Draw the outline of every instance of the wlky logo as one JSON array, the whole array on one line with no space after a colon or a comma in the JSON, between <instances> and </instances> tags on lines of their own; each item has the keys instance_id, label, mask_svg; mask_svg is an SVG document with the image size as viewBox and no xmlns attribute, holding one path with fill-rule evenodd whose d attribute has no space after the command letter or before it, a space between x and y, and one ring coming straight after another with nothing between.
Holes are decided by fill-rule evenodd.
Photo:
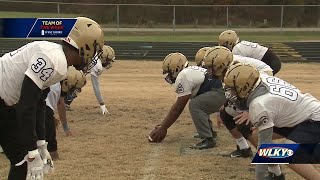
<instances>
[{"instance_id":1,"label":"wlky logo","mask_svg":"<svg viewBox=\"0 0 320 180\"><path fill-rule=\"evenodd\" d=\"M286 158L294 155L294 151L288 148L280 147L268 147L266 148L259 149L258 153L257 151L258 156L265 158Z\"/></svg>"}]
</instances>

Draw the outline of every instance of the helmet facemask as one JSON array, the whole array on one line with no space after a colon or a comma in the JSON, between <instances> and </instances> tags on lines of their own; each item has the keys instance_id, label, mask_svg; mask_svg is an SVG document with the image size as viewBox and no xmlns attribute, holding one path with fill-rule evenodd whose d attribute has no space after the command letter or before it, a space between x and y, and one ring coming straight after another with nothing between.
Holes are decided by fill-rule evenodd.
<instances>
[{"instance_id":1,"label":"helmet facemask","mask_svg":"<svg viewBox=\"0 0 320 180\"><path fill-rule=\"evenodd\" d=\"M174 84L176 79L176 77L173 77L173 73L170 71L166 72L163 72L163 74L167 74L164 79L167 81L165 82L168 82L170 84Z\"/></svg>"},{"instance_id":2,"label":"helmet facemask","mask_svg":"<svg viewBox=\"0 0 320 180\"><path fill-rule=\"evenodd\" d=\"M103 63L102 64L103 68L107 69L106 70L110 69L115 61L115 57L114 57L111 59L106 58L105 62Z\"/></svg>"},{"instance_id":3,"label":"helmet facemask","mask_svg":"<svg viewBox=\"0 0 320 180\"><path fill-rule=\"evenodd\" d=\"M170 70L169 66L168 69L164 71L163 70L163 74L167 74L164 79L170 84L174 84L176 79L178 75L184 68L188 67L188 62L187 62L182 66L184 67L180 68L176 67L174 70Z\"/></svg>"},{"instance_id":4,"label":"helmet facemask","mask_svg":"<svg viewBox=\"0 0 320 180\"><path fill-rule=\"evenodd\" d=\"M102 58L102 50L101 46L97 43L95 41L93 48L94 46L94 50L95 54L92 58L88 58L86 59L84 55L84 49L82 48L79 49L82 60L83 70L86 74L87 73L97 64L98 60ZM85 46L88 48L89 48L89 46Z\"/></svg>"}]
</instances>

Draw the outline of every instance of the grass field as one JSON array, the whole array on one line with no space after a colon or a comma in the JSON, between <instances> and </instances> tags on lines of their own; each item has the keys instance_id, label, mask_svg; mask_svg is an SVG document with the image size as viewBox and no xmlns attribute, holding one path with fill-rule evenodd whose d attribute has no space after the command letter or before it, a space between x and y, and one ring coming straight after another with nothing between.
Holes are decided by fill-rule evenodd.
<instances>
[{"instance_id":1,"label":"grass field","mask_svg":"<svg viewBox=\"0 0 320 180\"><path fill-rule=\"evenodd\" d=\"M100 114L100 109L89 81L72 105L73 111L67 113L69 121L75 121L69 125L75 136L71 137L63 137L62 126L58 130L58 147L61 159L55 162L56 167L55 172L45 177L50 180L92 180L143 180L174 179L193 180L221 180L230 179L239 180L254 179L254 174L250 169L254 168L250 164L251 159L234 159L222 157L221 154L234 150L235 144L225 127L218 130L218 147L201 151L188 149L190 145L200 141L193 138L195 129L187 107L174 125L169 128L166 139L160 144L151 144L147 142L147 136L154 126L163 120L176 98L175 92L163 79L161 68L162 62L146 61L117 61L112 68L101 76L101 90L111 114L110 116L104 116ZM315 63L305 64L292 64L284 64L278 76L293 84L305 92L309 92L320 99L319 84L320 73L317 73L320 65ZM9 164L4 155L0 153L0 179L6 179ZM303 179L286 167L282 166L283 170L286 174L286 178L292 180ZM211 115L215 126L215 115ZM320 170L320 165L315 166Z\"/></svg>"}]
</instances>

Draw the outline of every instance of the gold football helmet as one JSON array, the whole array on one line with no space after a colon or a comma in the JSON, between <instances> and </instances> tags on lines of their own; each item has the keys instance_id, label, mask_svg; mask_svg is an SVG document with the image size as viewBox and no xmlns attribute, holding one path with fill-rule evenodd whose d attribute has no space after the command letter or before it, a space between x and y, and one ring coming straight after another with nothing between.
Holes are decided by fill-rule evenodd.
<instances>
[{"instance_id":1,"label":"gold football helmet","mask_svg":"<svg viewBox=\"0 0 320 180\"><path fill-rule=\"evenodd\" d=\"M67 75L66 79L63 80L62 83L61 87L63 92L65 92L65 93L73 89L79 89L83 87L86 83L86 77L84 73L80 70L76 70L75 67L71 66L68 67Z\"/></svg>"},{"instance_id":2,"label":"gold football helmet","mask_svg":"<svg viewBox=\"0 0 320 180\"><path fill-rule=\"evenodd\" d=\"M102 53L101 60L102 66L106 69L107 69L111 68L113 63L114 63L115 59L115 53L112 47L105 45L104 45L102 49Z\"/></svg>"},{"instance_id":3,"label":"gold football helmet","mask_svg":"<svg viewBox=\"0 0 320 180\"><path fill-rule=\"evenodd\" d=\"M232 92L233 90L238 99L240 99L247 98L249 94L253 91L254 91L261 81L259 71L253 66L249 64L237 63L237 64L230 66L230 67L226 73L224 78L225 90L227 91L231 89Z\"/></svg>"},{"instance_id":4,"label":"gold football helmet","mask_svg":"<svg viewBox=\"0 0 320 180\"><path fill-rule=\"evenodd\" d=\"M195 56L195 61L197 66L203 67L203 60L206 53L211 47L204 47L200 49L199 49Z\"/></svg>"},{"instance_id":5,"label":"gold football helmet","mask_svg":"<svg viewBox=\"0 0 320 180\"><path fill-rule=\"evenodd\" d=\"M168 83L173 84L178 75L184 68L188 66L188 62L186 57L181 53L169 53L164 59L162 67L163 71L163 74L167 74L166 78L165 79Z\"/></svg>"},{"instance_id":6,"label":"gold football helmet","mask_svg":"<svg viewBox=\"0 0 320 180\"><path fill-rule=\"evenodd\" d=\"M205 55L203 61L204 67L208 69L208 73L213 73L211 74L217 77L222 76L223 76L226 71L233 61L233 55L231 51L227 48L222 46L215 46L211 48L210 48Z\"/></svg>"},{"instance_id":7,"label":"gold football helmet","mask_svg":"<svg viewBox=\"0 0 320 180\"><path fill-rule=\"evenodd\" d=\"M218 42L219 45L222 46L226 47L232 51L233 47L239 42L239 38L235 31L231 30L227 30L225 31L224 31L220 34Z\"/></svg>"},{"instance_id":8,"label":"gold football helmet","mask_svg":"<svg viewBox=\"0 0 320 180\"><path fill-rule=\"evenodd\" d=\"M63 39L64 41L68 43L72 46L79 50L79 54L83 59L82 65L84 70L86 71L92 68L96 63L96 61L91 61L96 59L98 59L94 57L100 57L102 53L102 48L104 44L104 33L99 24L93 20L85 17L77 17L76 23L69 34L67 38Z\"/></svg>"}]
</instances>

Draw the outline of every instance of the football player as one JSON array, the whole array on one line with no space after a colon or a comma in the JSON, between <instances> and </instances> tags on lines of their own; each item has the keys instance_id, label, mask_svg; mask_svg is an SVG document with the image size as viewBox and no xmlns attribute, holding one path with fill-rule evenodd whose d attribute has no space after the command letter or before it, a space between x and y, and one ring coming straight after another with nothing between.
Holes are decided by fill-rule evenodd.
<instances>
[{"instance_id":1,"label":"football player","mask_svg":"<svg viewBox=\"0 0 320 180\"><path fill-rule=\"evenodd\" d=\"M106 114L110 115L110 113L105 105L103 98L100 91L99 78L103 71L108 69L111 68L115 60L115 53L112 47L105 45L103 47L103 52L101 57L102 58L97 60L97 64L91 69L91 80L94 92L98 102L99 102L102 114ZM70 110L70 106L72 102L77 96L81 91L81 89L75 89L74 91L68 92L67 96L65 98L65 102L68 110Z\"/></svg>"},{"instance_id":2,"label":"football player","mask_svg":"<svg viewBox=\"0 0 320 180\"><path fill-rule=\"evenodd\" d=\"M170 84L174 84L175 90L178 96L176 101L160 125L157 125L148 137L150 142L161 142L165 137L167 133L167 129L175 122L182 112L189 100L189 108L192 119L202 141L192 146L193 149L205 149L212 148L216 146L215 138L216 134L212 128L212 124L208 116L213 113L218 112L220 107L222 106L226 99L222 87L221 80L213 79L207 76L206 69L196 66L192 66L188 67L188 62L185 56L180 53L171 53L165 57L162 65L163 73L166 75L165 80Z\"/></svg>"},{"instance_id":3,"label":"football player","mask_svg":"<svg viewBox=\"0 0 320 180\"><path fill-rule=\"evenodd\" d=\"M45 95L44 91L52 85L64 79L66 75L68 66L72 65L79 69L87 70L95 64L92 60L95 55L100 56L104 42L104 33L98 24L94 21L88 18L82 17L78 17L75 24L68 37L63 40L61 45L46 41L37 41L29 43L14 51L4 54L0 59L0 80L1 84L0 93L0 142L5 154L10 161L10 171L8 177L9 180L23 179L43 179L43 167L46 159L51 159L45 145L44 129L44 122L40 122L37 117L44 116L45 108Z\"/></svg>"},{"instance_id":4,"label":"football player","mask_svg":"<svg viewBox=\"0 0 320 180\"><path fill-rule=\"evenodd\" d=\"M53 160L59 158L57 150L56 129L57 122L54 116L54 111L57 110L59 115L59 118L62 124L64 132L68 136L72 135L72 134L69 128L66 115L66 111L64 101L64 97L68 91L72 90L76 88L81 88L85 85L86 81L86 77L82 71L77 71L73 66L69 66L66 79L51 86L50 87L50 91L46 99L46 120L45 124L46 128L46 138L48 150Z\"/></svg>"},{"instance_id":5,"label":"football player","mask_svg":"<svg viewBox=\"0 0 320 180\"><path fill-rule=\"evenodd\" d=\"M241 122L248 118L248 113L244 111L237 109L231 102L226 102L222 108L220 109L220 113L217 118L219 124L221 120L231 134L235 140L238 148L227 156L234 158L237 157L248 157L252 156L252 152L246 140L246 139L250 141L256 148L257 146L257 137L252 135L251 125L247 124L241 124L240 122L238 126L234 120L238 120ZM272 75L272 69L268 65L261 61L252 58L239 56L240 55L233 55L229 49L222 46L216 46L209 49L205 55L203 59L203 63L204 67L208 70L208 74L215 78L223 80L223 78L229 66L238 62L251 64L256 67L260 71Z\"/></svg>"},{"instance_id":6,"label":"football player","mask_svg":"<svg viewBox=\"0 0 320 180\"><path fill-rule=\"evenodd\" d=\"M240 55L245 57L249 57L260 60L264 62L272 68L274 75L281 69L281 62L279 58L273 52L273 51L266 47L262 46L257 43L255 43L247 41L240 41L239 43L239 38L235 31L231 30L227 30L223 32L222 32L219 37L218 43L220 46L224 46L231 50L233 54Z\"/></svg>"},{"instance_id":7,"label":"football player","mask_svg":"<svg viewBox=\"0 0 320 180\"><path fill-rule=\"evenodd\" d=\"M234 158L239 157L250 157L253 155L251 149L245 139L249 140L254 147L257 147L258 143L257 136L252 131L252 125L248 123L244 124L243 122L247 121L249 117L248 112L238 109L234 104L229 101L228 100L220 110L220 114L217 116L217 120L218 124L222 122L227 128L235 140L237 145L237 149L226 156ZM230 50L224 47L220 46L216 46L208 50L208 51L204 58L204 67L208 68L208 73L213 75L213 77L218 77L222 80L230 64L240 63L238 62L250 64L257 68L261 72L270 75L274 74L273 73L271 68L263 62L253 58L238 56L240 55L233 55ZM277 175L281 175L277 178L284 178L281 174L280 166L270 166L269 171L270 173L274 173Z\"/></svg>"},{"instance_id":8,"label":"football player","mask_svg":"<svg viewBox=\"0 0 320 180\"><path fill-rule=\"evenodd\" d=\"M235 103L239 109L249 109L250 120L253 125L258 131L259 145L272 143L273 132L286 138L288 143L312 143L316 144L320 143L320 101L308 93L304 94L298 89L292 85L279 78L261 73L253 66L246 64L239 63L231 66L225 74L224 81L227 98L230 101ZM320 179L320 174L311 164L290 164L289 167L306 179ZM263 179L265 174L266 165L256 165L256 179ZM284 179L284 176L279 169L277 174L269 172L268 179Z\"/></svg>"}]
</instances>

